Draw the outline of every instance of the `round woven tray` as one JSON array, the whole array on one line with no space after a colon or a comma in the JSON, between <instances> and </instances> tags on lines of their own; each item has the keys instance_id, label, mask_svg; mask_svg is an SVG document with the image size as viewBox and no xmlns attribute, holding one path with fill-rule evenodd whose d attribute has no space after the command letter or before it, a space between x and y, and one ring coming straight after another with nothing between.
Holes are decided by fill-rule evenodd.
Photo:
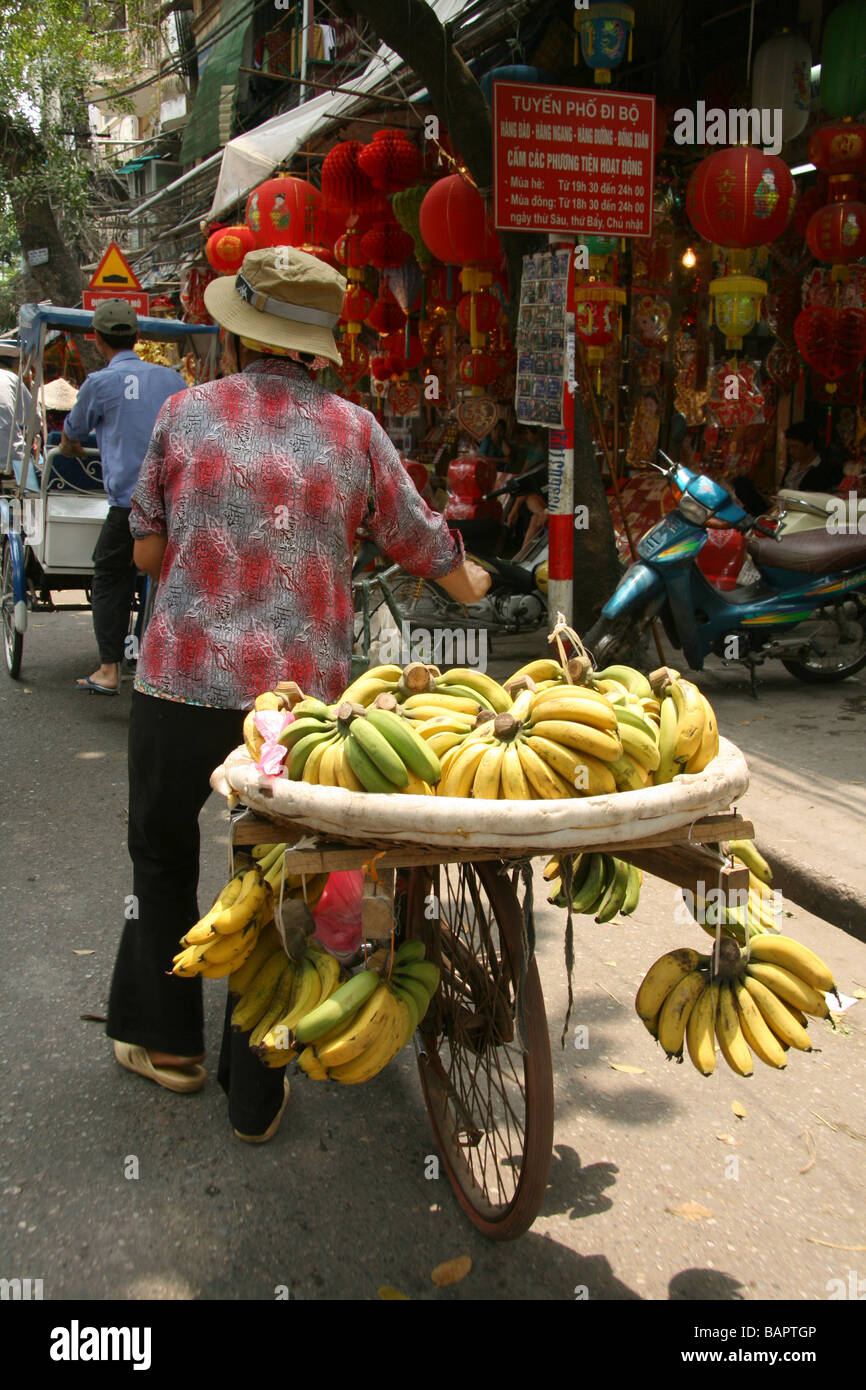
<instances>
[{"instance_id":1,"label":"round woven tray","mask_svg":"<svg viewBox=\"0 0 866 1390\"><path fill-rule=\"evenodd\" d=\"M634 844L688 826L703 816L725 811L747 790L749 779L745 758L734 744L722 737L718 756L702 773L677 777L672 783L619 794L558 800L498 801L396 794L382 795L355 792L265 776L258 772L244 747L237 748L212 775L211 786L223 794L236 793L242 802L262 817L287 822L316 835L343 841L421 845L439 849L481 849L544 854L599 845Z\"/></svg>"}]
</instances>

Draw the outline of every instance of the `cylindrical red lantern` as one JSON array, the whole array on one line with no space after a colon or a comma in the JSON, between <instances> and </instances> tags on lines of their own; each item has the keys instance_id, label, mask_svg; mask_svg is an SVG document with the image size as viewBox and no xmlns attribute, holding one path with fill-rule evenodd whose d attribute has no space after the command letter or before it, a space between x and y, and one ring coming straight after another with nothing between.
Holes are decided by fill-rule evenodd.
<instances>
[{"instance_id":1,"label":"cylindrical red lantern","mask_svg":"<svg viewBox=\"0 0 866 1390\"><path fill-rule=\"evenodd\" d=\"M355 284L348 288L345 295L341 320L359 323L366 319L375 302L374 297L364 286Z\"/></svg>"},{"instance_id":2,"label":"cylindrical red lantern","mask_svg":"<svg viewBox=\"0 0 866 1390\"><path fill-rule=\"evenodd\" d=\"M738 146L717 151L701 161L690 178L686 194L686 212L695 229L707 240L729 248L742 249L770 243L785 230L791 217L795 200L795 186L790 170L783 160L752 146Z\"/></svg>"},{"instance_id":3,"label":"cylindrical red lantern","mask_svg":"<svg viewBox=\"0 0 866 1390\"><path fill-rule=\"evenodd\" d=\"M501 306L497 296L488 291L482 291L463 295L457 306L457 320L466 332L476 331L483 334L491 331L498 326L501 316ZM473 322L473 300L474 302L474 325Z\"/></svg>"},{"instance_id":4,"label":"cylindrical red lantern","mask_svg":"<svg viewBox=\"0 0 866 1390\"><path fill-rule=\"evenodd\" d=\"M485 352L473 352L463 357L459 365L459 374L462 381L477 391L482 389L491 383L498 376L499 369L495 358Z\"/></svg>"},{"instance_id":5,"label":"cylindrical red lantern","mask_svg":"<svg viewBox=\"0 0 866 1390\"><path fill-rule=\"evenodd\" d=\"M377 224L362 236L360 246L363 261L381 269L400 266L414 253L414 243L412 237L395 222Z\"/></svg>"},{"instance_id":6,"label":"cylindrical red lantern","mask_svg":"<svg viewBox=\"0 0 866 1390\"><path fill-rule=\"evenodd\" d=\"M822 173L830 178L830 200L841 200L850 194L856 196L859 180L866 172L866 125L859 122L844 120L821 127L811 135L808 145L808 157Z\"/></svg>"},{"instance_id":7,"label":"cylindrical red lantern","mask_svg":"<svg viewBox=\"0 0 866 1390\"><path fill-rule=\"evenodd\" d=\"M433 255L445 265L495 266L499 264L503 254L499 238L488 219L485 204L475 187L458 173L439 180L430 187L419 210L419 223L422 238Z\"/></svg>"},{"instance_id":8,"label":"cylindrical red lantern","mask_svg":"<svg viewBox=\"0 0 866 1390\"><path fill-rule=\"evenodd\" d=\"M364 146L358 155L358 166L367 176L375 188L385 193L401 192L415 182L422 169L422 156L402 130L383 130L377 132L369 145Z\"/></svg>"},{"instance_id":9,"label":"cylindrical red lantern","mask_svg":"<svg viewBox=\"0 0 866 1390\"><path fill-rule=\"evenodd\" d=\"M349 269L358 269L366 265L361 249L361 238L355 231L347 231L336 242L334 246L334 253L339 263Z\"/></svg>"},{"instance_id":10,"label":"cylindrical red lantern","mask_svg":"<svg viewBox=\"0 0 866 1390\"><path fill-rule=\"evenodd\" d=\"M814 213L807 227L806 239L811 250L816 259L834 264L849 264L866 255L866 207L863 203L846 200L829 204Z\"/></svg>"},{"instance_id":11,"label":"cylindrical red lantern","mask_svg":"<svg viewBox=\"0 0 866 1390\"><path fill-rule=\"evenodd\" d=\"M206 243L205 254L210 265L222 275L234 275L239 271L245 255L255 247L255 241L252 233L245 224L221 228L210 235Z\"/></svg>"},{"instance_id":12,"label":"cylindrical red lantern","mask_svg":"<svg viewBox=\"0 0 866 1390\"><path fill-rule=\"evenodd\" d=\"M318 190L305 180L289 176L283 176L265 181L252 192L246 203L246 223L252 234L257 248L274 245L286 245L299 246L309 239L307 223L319 205L321 196Z\"/></svg>"},{"instance_id":13,"label":"cylindrical red lantern","mask_svg":"<svg viewBox=\"0 0 866 1390\"><path fill-rule=\"evenodd\" d=\"M337 210L345 212L358 212L369 206L376 197L376 191L367 175L359 165L358 157L364 147L359 141L343 141L334 146L325 157L322 167L322 195L327 205Z\"/></svg>"}]
</instances>

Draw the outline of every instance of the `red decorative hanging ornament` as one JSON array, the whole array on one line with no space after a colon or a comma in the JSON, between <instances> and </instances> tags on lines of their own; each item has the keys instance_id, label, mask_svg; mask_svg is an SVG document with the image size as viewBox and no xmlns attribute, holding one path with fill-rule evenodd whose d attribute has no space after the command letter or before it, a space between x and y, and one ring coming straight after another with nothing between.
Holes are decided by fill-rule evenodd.
<instances>
[{"instance_id":1,"label":"red decorative hanging ornament","mask_svg":"<svg viewBox=\"0 0 866 1390\"><path fill-rule=\"evenodd\" d=\"M414 242L411 236L395 222L379 222L361 237L360 249L364 262L381 269L401 266L414 253Z\"/></svg>"},{"instance_id":2,"label":"red decorative hanging ornament","mask_svg":"<svg viewBox=\"0 0 866 1390\"><path fill-rule=\"evenodd\" d=\"M444 264L478 268L491 268L499 265L502 259L502 247L498 236L490 223L484 202L474 185L458 173L435 182L426 193L419 211L419 225L422 238L433 255ZM464 281L463 290L473 288Z\"/></svg>"},{"instance_id":3,"label":"red decorative hanging ornament","mask_svg":"<svg viewBox=\"0 0 866 1390\"><path fill-rule=\"evenodd\" d=\"M318 190L308 181L291 176L282 176L265 181L252 191L247 201L245 217L247 226L254 237L256 248L279 245L299 246L309 240L308 222L320 204L321 196Z\"/></svg>"},{"instance_id":4,"label":"red decorative hanging ornament","mask_svg":"<svg viewBox=\"0 0 866 1390\"><path fill-rule=\"evenodd\" d=\"M790 392L796 384L800 371L800 358L794 346L782 340L774 344L768 354L765 364L768 373L781 392Z\"/></svg>"},{"instance_id":5,"label":"red decorative hanging ornament","mask_svg":"<svg viewBox=\"0 0 866 1390\"><path fill-rule=\"evenodd\" d=\"M381 341L381 346L391 366L393 372L400 375L416 369L422 364L424 354L420 338L411 332L408 319L403 332L395 332L384 336Z\"/></svg>"},{"instance_id":6,"label":"red decorative hanging ornament","mask_svg":"<svg viewBox=\"0 0 866 1390\"><path fill-rule=\"evenodd\" d=\"M357 157L358 166L377 190L386 193L401 192L415 182L421 172L423 160L419 151L402 130L385 129L375 133L372 142L362 148Z\"/></svg>"},{"instance_id":7,"label":"red decorative hanging ornament","mask_svg":"<svg viewBox=\"0 0 866 1390\"><path fill-rule=\"evenodd\" d=\"M587 363L596 369L596 390L601 391L601 364L605 355L605 347L621 335L620 309L627 299L626 291L610 283L595 281L574 287L573 300L575 319L575 331L584 347Z\"/></svg>"},{"instance_id":8,"label":"red decorative hanging ornament","mask_svg":"<svg viewBox=\"0 0 866 1390\"><path fill-rule=\"evenodd\" d=\"M833 264L832 279L841 279L847 276L847 265L862 258L866 253L866 205L860 202L845 200L830 203L816 212L809 221L806 236L809 247L816 259Z\"/></svg>"},{"instance_id":9,"label":"red decorative hanging ornament","mask_svg":"<svg viewBox=\"0 0 866 1390\"><path fill-rule=\"evenodd\" d=\"M342 359L342 366L338 370L338 375L347 387L353 387L370 369L369 353L365 345L355 337L341 336L336 340Z\"/></svg>"},{"instance_id":10,"label":"red decorative hanging ornament","mask_svg":"<svg viewBox=\"0 0 866 1390\"><path fill-rule=\"evenodd\" d=\"M764 303L764 318L773 334L778 338L789 344L793 343L794 324L801 305L802 296L800 281L792 276L775 280Z\"/></svg>"},{"instance_id":11,"label":"red decorative hanging ornament","mask_svg":"<svg viewBox=\"0 0 866 1390\"><path fill-rule=\"evenodd\" d=\"M213 232L208 238L205 249L205 254L210 266L221 275L236 275L240 269L245 255L255 247L255 240L253 234L245 224L221 228Z\"/></svg>"},{"instance_id":12,"label":"red decorative hanging ornament","mask_svg":"<svg viewBox=\"0 0 866 1390\"><path fill-rule=\"evenodd\" d=\"M495 380L499 372L498 364L495 358L490 354L480 350L475 350L461 358L458 370L461 381L472 388L472 395L483 395L485 387Z\"/></svg>"},{"instance_id":13,"label":"red decorative hanging ornament","mask_svg":"<svg viewBox=\"0 0 866 1390\"><path fill-rule=\"evenodd\" d=\"M350 283L345 295L342 314L340 321L346 323L346 332L350 339L357 339L361 333L364 321L367 317L375 302L372 294L361 285Z\"/></svg>"},{"instance_id":14,"label":"red decorative hanging ornament","mask_svg":"<svg viewBox=\"0 0 866 1390\"><path fill-rule=\"evenodd\" d=\"M830 385L827 389L833 394L832 385L857 371L866 355L866 310L853 308L807 307L800 312L795 325L795 339L801 354L820 376L826 378Z\"/></svg>"}]
</instances>

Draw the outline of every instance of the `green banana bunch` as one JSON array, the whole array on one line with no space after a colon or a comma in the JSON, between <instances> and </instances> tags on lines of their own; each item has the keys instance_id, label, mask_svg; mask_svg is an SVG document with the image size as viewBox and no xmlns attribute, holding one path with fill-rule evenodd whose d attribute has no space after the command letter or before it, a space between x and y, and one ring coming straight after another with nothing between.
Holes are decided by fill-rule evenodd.
<instances>
[{"instance_id":1,"label":"green banana bunch","mask_svg":"<svg viewBox=\"0 0 866 1390\"><path fill-rule=\"evenodd\" d=\"M612 920L616 915L630 916L638 905L643 874L637 867L605 853L584 852L576 857L572 867L571 904L573 913L594 914L596 922L602 923ZM549 901L560 907L567 905L561 874L560 860L555 857L548 862L544 872L545 877L552 880Z\"/></svg>"}]
</instances>

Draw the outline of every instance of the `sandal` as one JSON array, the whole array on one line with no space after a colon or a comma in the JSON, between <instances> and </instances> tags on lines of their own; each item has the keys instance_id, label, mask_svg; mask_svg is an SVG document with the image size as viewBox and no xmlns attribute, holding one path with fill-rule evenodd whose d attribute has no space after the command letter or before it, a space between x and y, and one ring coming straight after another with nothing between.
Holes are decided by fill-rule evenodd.
<instances>
[{"instance_id":1,"label":"sandal","mask_svg":"<svg viewBox=\"0 0 866 1390\"><path fill-rule=\"evenodd\" d=\"M127 1070L145 1077L174 1092L189 1093L200 1090L206 1079L206 1070L198 1064L193 1064L187 1069L175 1067L155 1067L146 1048L144 1046L114 1041L114 1051L117 1062Z\"/></svg>"},{"instance_id":2,"label":"sandal","mask_svg":"<svg viewBox=\"0 0 866 1390\"><path fill-rule=\"evenodd\" d=\"M290 1094L290 1084L287 1076L284 1076L284 1094L281 1106L267 1130L261 1135L253 1136L242 1134L236 1128L234 1132L236 1137L248 1143L258 1144L267 1142L276 1134Z\"/></svg>"}]
</instances>

